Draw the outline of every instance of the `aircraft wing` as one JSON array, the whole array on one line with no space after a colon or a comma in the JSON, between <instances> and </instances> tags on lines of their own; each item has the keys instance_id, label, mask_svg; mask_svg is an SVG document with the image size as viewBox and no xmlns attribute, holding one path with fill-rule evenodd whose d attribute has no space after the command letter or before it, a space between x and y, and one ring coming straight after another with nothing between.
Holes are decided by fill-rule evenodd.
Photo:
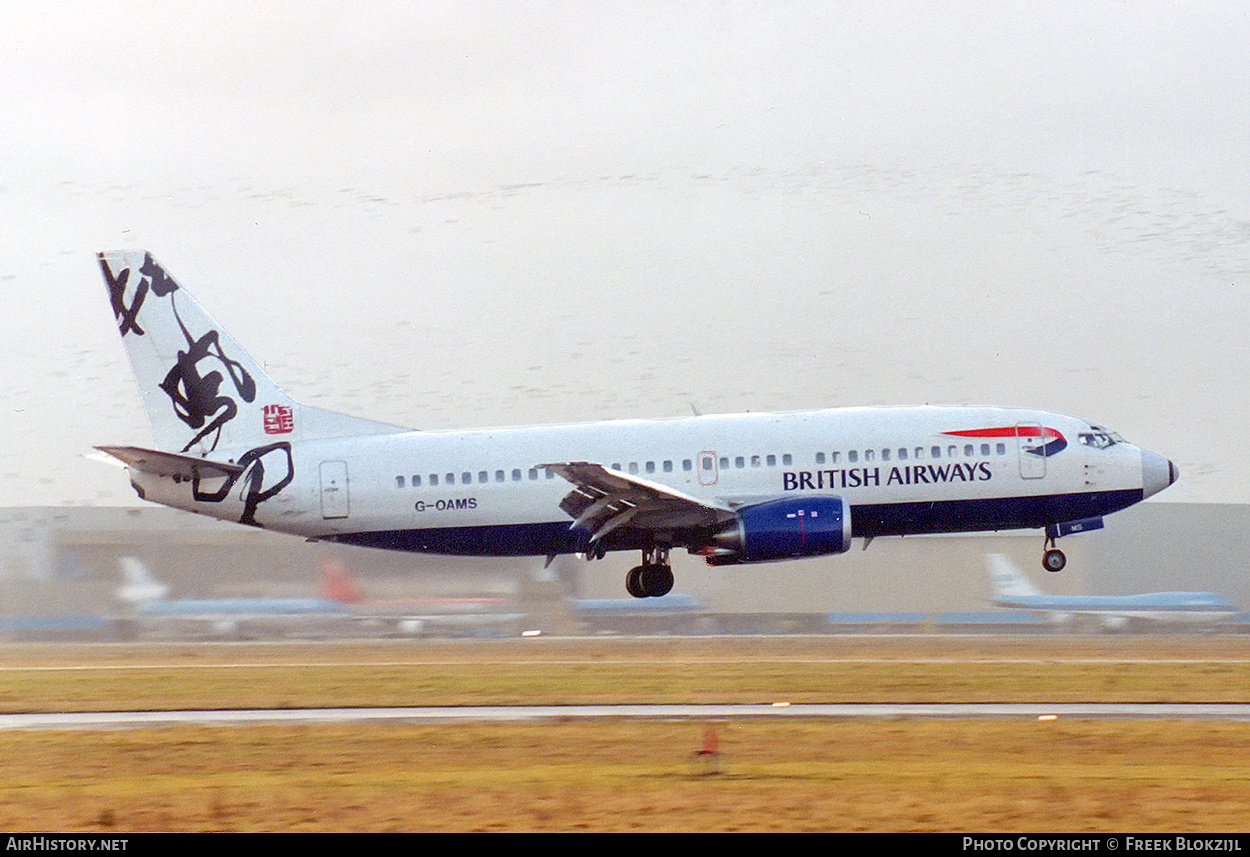
<instances>
[{"instance_id":1,"label":"aircraft wing","mask_svg":"<svg viewBox=\"0 0 1250 857\"><path fill-rule=\"evenodd\" d=\"M190 480L197 474L202 478L239 476L245 468L237 464L208 460L192 456L128 446L120 447L98 445L97 449L118 459L139 471L159 476L177 476Z\"/></svg>"},{"instance_id":2,"label":"aircraft wing","mask_svg":"<svg viewBox=\"0 0 1250 857\"><path fill-rule=\"evenodd\" d=\"M592 544L623 525L655 531L671 531L682 528L712 526L735 519L735 513L727 506L706 502L684 494L669 487L588 462L548 463L542 466L571 482L575 488L560 502L560 508L574 519L571 529L581 528L590 532Z\"/></svg>"}]
</instances>

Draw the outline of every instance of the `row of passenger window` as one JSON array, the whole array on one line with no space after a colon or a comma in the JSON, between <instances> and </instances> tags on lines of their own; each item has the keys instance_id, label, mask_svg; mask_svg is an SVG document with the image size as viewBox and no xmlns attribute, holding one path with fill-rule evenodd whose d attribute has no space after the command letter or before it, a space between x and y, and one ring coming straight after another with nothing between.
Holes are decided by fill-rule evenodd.
<instances>
[{"instance_id":1,"label":"row of passenger window","mask_svg":"<svg viewBox=\"0 0 1250 857\"><path fill-rule=\"evenodd\" d=\"M927 457L935 459L960 457L960 446L953 444L945 447L934 445L927 448L922 446L912 447L884 448L880 450L850 450L845 453L847 463L871 462L876 460L889 461L923 460ZM993 455L1003 456L1007 453L1006 443L983 443L978 446L974 444L964 444L963 449L963 457L989 457ZM841 452L835 451L826 456L825 452L817 452L816 457L816 464L835 463L842 463Z\"/></svg>"},{"instance_id":2,"label":"row of passenger window","mask_svg":"<svg viewBox=\"0 0 1250 857\"><path fill-rule=\"evenodd\" d=\"M407 485L414 487L462 484L477 484L515 482L539 480L545 471L545 478L554 478L555 473L534 467L527 472L521 469L486 471L437 474L414 474L409 477L401 475L395 477L396 487L403 488ZM615 462L611 464L611 469L632 474L674 473L679 463L683 473L694 470L693 459L683 459L678 463L672 460L621 463ZM751 467L777 466L778 455L754 455L749 458ZM739 456L733 459L734 466L740 468L746 467L747 457ZM791 466L793 455L785 454L780 457L783 466ZM721 457L720 468L727 469L730 465L730 457ZM712 465L708 462L703 465L709 471Z\"/></svg>"},{"instance_id":3,"label":"row of passenger window","mask_svg":"<svg viewBox=\"0 0 1250 857\"><path fill-rule=\"evenodd\" d=\"M555 478L555 473L531 466L528 471L518 468L507 470L449 472L442 474L414 474L409 477L399 475L395 477L396 488L404 488L408 484L414 487L464 484L462 485L530 481ZM845 451L845 463L899 460L897 461L949 458L959 458L959 445L940 446L935 445L930 447L906 447L860 450ZM789 453L781 455L721 456L717 462L720 470L767 467L792 466L793 456ZM677 465L672 459L663 461L629 462L624 467L617 461L610 466L613 470L635 474L673 473ZM963 445L963 457L1006 455L1005 443L982 443L979 448L973 444ZM829 453L819 452L814 456L817 465L842 463L843 452L836 451ZM695 468L692 459L683 459L680 463L682 472L690 472ZM703 471L712 471L712 461L705 455L702 465Z\"/></svg>"},{"instance_id":4,"label":"row of passenger window","mask_svg":"<svg viewBox=\"0 0 1250 857\"><path fill-rule=\"evenodd\" d=\"M410 483L412 487L448 485L461 484L484 484L492 481L491 471L482 470L475 474L469 470L460 473L450 472L443 474L415 474L410 477ZM493 481L497 483L509 482L509 473L504 470L494 470ZM528 479L537 481L544 469L534 467L528 469ZM512 469L510 475L510 480L514 482L523 481L523 469ZM396 487L401 488L405 487L407 477L400 475L395 477ZM556 477L552 471L545 471L545 478L550 479Z\"/></svg>"},{"instance_id":5,"label":"row of passenger window","mask_svg":"<svg viewBox=\"0 0 1250 857\"><path fill-rule=\"evenodd\" d=\"M776 467L779 459L776 455L751 455L749 459L749 466L755 468L763 466ZM737 456L732 459L732 466L737 469L748 467L748 458L743 456ZM731 458L724 456L719 459L719 469L729 469ZM782 466L792 466L792 454L783 454L780 459Z\"/></svg>"}]
</instances>

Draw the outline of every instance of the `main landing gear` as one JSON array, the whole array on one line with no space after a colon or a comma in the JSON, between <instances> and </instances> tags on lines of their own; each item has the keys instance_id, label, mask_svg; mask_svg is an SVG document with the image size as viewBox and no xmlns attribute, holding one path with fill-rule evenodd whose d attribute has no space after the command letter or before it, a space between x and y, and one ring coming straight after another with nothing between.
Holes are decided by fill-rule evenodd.
<instances>
[{"instance_id":1,"label":"main landing gear","mask_svg":"<svg viewBox=\"0 0 1250 857\"><path fill-rule=\"evenodd\" d=\"M662 596L670 592L673 586L674 578L668 559L669 548L652 547L642 551L642 564L631 569L626 576L626 591L635 598L656 597Z\"/></svg>"},{"instance_id":2,"label":"main landing gear","mask_svg":"<svg viewBox=\"0 0 1250 857\"><path fill-rule=\"evenodd\" d=\"M1042 563L1044 569L1049 572L1055 573L1061 571L1066 565L1066 557L1062 550L1055 547L1055 540L1054 536L1048 535L1045 544Z\"/></svg>"}]
</instances>

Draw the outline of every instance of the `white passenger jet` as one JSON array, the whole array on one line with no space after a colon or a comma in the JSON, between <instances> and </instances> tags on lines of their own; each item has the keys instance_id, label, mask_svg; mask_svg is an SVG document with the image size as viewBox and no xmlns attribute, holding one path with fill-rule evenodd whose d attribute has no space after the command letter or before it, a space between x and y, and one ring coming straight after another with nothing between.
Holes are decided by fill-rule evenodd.
<instances>
[{"instance_id":1,"label":"white passenger jet","mask_svg":"<svg viewBox=\"0 0 1250 857\"><path fill-rule=\"evenodd\" d=\"M148 618L179 619L211 622L219 633L236 633L241 620L255 622L302 619L327 616L350 616L350 608L347 602L334 597L328 592L322 597L239 597L217 598L166 598L170 588L154 576L142 561L134 557L119 558L124 583L114 592L118 597L132 606L137 613Z\"/></svg>"},{"instance_id":2,"label":"white passenger jet","mask_svg":"<svg viewBox=\"0 0 1250 857\"><path fill-rule=\"evenodd\" d=\"M1001 554L991 554L986 559L995 590L994 605L1042 613L1055 622L1066 623L1077 617L1090 617L1109 629L1123 629L1136 620L1157 623L1184 623L1192 625L1214 625L1240 614L1240 608L1214 592L1174 591L1115 596L1105 595L1054 596L1040 592L1007 557Z\"/></svg>"},{"instance_id":3,"label":"white passenger jet","mask_svg":"<svg viewBox=\"0 0 1250 857\"><path fill-rule=\"evenodd\" d=\"M139 497L173 507L313 539L404 551L485 556L554 556L575 552L593 560L615 550L640 550L642 561L626 577L626 590L635 597L662 596L673 587L669 550L682 547L713 565L775 561L846 552L853 538L1028 528L1045 529L1044 567L1057 572L1066 562L1054 539L1102 525L1102 517L1132 505L1174 483L1178 470L1163 457L1128 444L1113 432L1083 420L1041 411L988 408L855 408L779 414L757 413L460 431L416 431L302 405L289 397L149 254L141 250L99 254L100 266L158 448L98 447L126 464Z\"/></svg>"}]
</instances>

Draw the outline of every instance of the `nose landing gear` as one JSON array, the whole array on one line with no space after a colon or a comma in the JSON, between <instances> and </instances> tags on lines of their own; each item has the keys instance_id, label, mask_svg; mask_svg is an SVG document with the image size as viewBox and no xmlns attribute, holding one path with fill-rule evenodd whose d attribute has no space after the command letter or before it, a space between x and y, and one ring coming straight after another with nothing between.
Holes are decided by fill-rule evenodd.
<instances>
[{"instance_id":1,"label":"nose landing gear","mask_svg":"<svg viewBox=\"0 0 1250 857\"><path fill-rule=\"evenodd\" d=\"M674 577L668 561L669 548L652 547L643 551L642 564L631 569L626 575L626 591L635 598L656 597L662 596L671 591L674 581Z\"/></svg>"},{"instance_id":2,"label":"nose landing gear","mask_svg":"<svg viewBox=\"0 0 1250 857\"><path fill-rule=\"evenodd\" d=\"M1043 555L1042 564L1044 569L1049 572L1055 573L1061 571L1066 565L1066 557L1063 551L1055 547L1055 540L1053 536L1048 535Z\"/></svg>"}]
</instances>

